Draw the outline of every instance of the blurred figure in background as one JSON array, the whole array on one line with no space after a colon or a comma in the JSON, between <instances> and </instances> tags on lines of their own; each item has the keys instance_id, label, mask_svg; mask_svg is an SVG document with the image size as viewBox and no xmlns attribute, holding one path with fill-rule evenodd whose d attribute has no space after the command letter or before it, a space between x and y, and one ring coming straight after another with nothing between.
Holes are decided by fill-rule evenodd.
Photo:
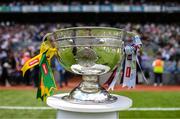
<instances>
[{"instance_id":1,"label":"blurred figure in background","mask_svg":"<svg viewBox=\"0 0 180 119\"><path fill-rule=\"evenodd\" d=\"M157 86L159 81L159 86L162 86L162 75L164 71L164 62L161 58L161 53L158 52L157 54L157 58L154 60L152 65L153 67L153 69L155 80L154 86Z\"/></svg>"},{"instance_id":2,"label":"blurred figure in background","mask_svg":"<svg viewBox=\"0 0 180 119\"><path fill-rule=\"evenodd\" d=\"M6 61L2 63L2 73L1 80L2 86L8 86L10 85L9 81L10 83L9 79L9 76L8 71L11 67L9 63Z\"/></svg>"},{"instance_id":3,"label":"blurred figure in background","mask_svg":"<svg viewBox=\"0 0 180 119\"><path fill-rule=\"evenodd\" d=\"M35 66L31 72L32 72L32 79L34 83L34 87L39 87L40 85L40 80L39 82L40 78L39 80L40 74L39 65L38 65L36 66ZM39 50L38 49L35 53L34 51L34 56L38 55L39 54Z\"/></svg>"},{"instance_id":4,"label":"blurred figure in background","mask_svg":"<svg viewBox=\"0 0 180 119\"><path fill-rule=\"evenodd\" d=\"M16 62L13 51L11 49L8 53L7 63L8 63L10 67L8 69L8 73L9 81L11 82L8 82L12 85L15 85L16 83L16 78L15 80L16 72Z\"/></svg>"},{"instance_id":5,"label":"blurred figure in background","mask_svg":"<svg viewBox=\"0 0 180 119\"><path fill-rule=\"evenodd\" d=\"M55 64L56 68L59 73L59 78L60 76L59 83L60 88L64 87L63 86L63 82L64 82L66 87L68 84L67 77L65 75L66 71L65 70L60 64L56 58L55 60Z\"/></svg>"},{"instance_id":6,"label":"blurred figure in background","mask_svg":"<svg viewBox=\"0 0 180 119\"><path fill-rule=\"evenodd\" d=\"M22 84L23 83L23 79L21 69L22 65L21 67L21 61L20 54L16 53L15 52L14 56L16 63L16 68L14 77L16 82L16 85Z\"/></svg>"},{"instance_id":7,"label":"blurred figure in background","mask_svg":"<svg viewBox=\"0 0 180 119\"><path fill-rule=\"evenodd\" d=\"M1 80L2 73L2 64L0 59L0 87L2 84L1 85L2 81L1 83L2 79Z\"/></svg>"},{"instance_id":8,"label":"blurred figure in background","mask_svg":"<svg viewBox=\"0 0 180 119\"><path fill-rule=\"evenodd\" d=\"M1 60L0 62L0 78L2 74L2 69Z\"/></svg>"},{"instance_id":9,"label":"blurred figure in background","mask_svg":"<svg viewBox=\"0 0 180 119\"><path fill-rule=\"evenodd\" d=\"M0 48L0 58L1 64L2 72L0 80L0 84L3 86L6 86L7 80L9 80L8 69L11 68L10 64L8 62L8 51L6 49Z\"/></svg>"},{"instance_id":10,"label":"blurred figure in background","mask_svg":"<svg viewBox=\"0 0 180 119\"><path fill-rule=\"evenodd\" d=\"M21 62L22 67L25 63L26 62L31 58L30 55L30 54L27 50L23 55ZM31 79L30 81L31 75L30 74L30 70L27 70L24 77L24 82L26 85L30 85Z\"/></svg>"}]
</instances>

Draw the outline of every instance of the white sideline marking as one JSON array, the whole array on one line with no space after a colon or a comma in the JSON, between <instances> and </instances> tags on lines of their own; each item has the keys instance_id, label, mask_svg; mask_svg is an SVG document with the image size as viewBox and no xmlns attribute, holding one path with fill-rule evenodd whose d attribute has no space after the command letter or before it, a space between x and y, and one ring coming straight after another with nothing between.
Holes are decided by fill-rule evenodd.
<instances>
[{"instance_id":1,"label":"white sideline marking","mask_svg":"<svg viewBox=\"0 0 180 119\"><path fill-rule=\"evenodd\" d=\"M6 109L7 110L51 110L54 108L46 107L34 107L20 106L0 106L0 110ZM129 111L180 111L180 107L178 108L166 108L155 107L151 108L131 108L127 110Z\"/></svg>"}]
</instances>

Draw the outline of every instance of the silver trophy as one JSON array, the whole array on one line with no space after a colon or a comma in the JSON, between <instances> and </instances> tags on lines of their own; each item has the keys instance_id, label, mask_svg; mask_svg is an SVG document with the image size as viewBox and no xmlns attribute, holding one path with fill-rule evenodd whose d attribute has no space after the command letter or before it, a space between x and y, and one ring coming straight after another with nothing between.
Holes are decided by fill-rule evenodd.
<instances>
[{"instance_id":1,"label":"silver trophy","mask_svg":"<svg viewBox=\"0 0 180 119\"><path fill-rule=\"evenodd\" d=\"M69 28L56 31L45 37L45 40L50 39L52 47L56 48L58 52L57 55L58 60L60 63L66 70L76 74L82 75L82 82L67 95L61 98L71 103L90 104L105 104L115 102L117 98L109 93L108 91L99 84L99 76L111 71L115 69L116 65L121 63L124 56L124 38L131 37L132 33L131 32L127 32L123 30L115 28L103 27L76 27L72 28Z\"/></svg>"}]
</instances>

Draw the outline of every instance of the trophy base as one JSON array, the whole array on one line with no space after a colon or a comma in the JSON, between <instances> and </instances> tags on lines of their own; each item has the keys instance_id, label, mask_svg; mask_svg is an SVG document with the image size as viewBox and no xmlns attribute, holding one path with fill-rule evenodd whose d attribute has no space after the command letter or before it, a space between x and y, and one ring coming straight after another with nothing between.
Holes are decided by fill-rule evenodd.
<instances>
[{"instance_id":1,"label":"trophy base","mask_svg":"<svg viewBox=\"0 0 180 119\"><path fill-rule=\"evenodd\" d=\"M84 100L86 101L82 100L74 99L69 98L68 94L67 96L62 97L62 100L68 101L68 102L76 104L89 105L98 105L109 104L115 102L116 102L117 98L118 97L112 96L107 100L101 101L97 101L99 102L92 100L93 101L89 100Z\"/></svg>"},{"instance_id":2,"label":"trophy base","mask_svg":"<svg viewBox=\"0 0 180 119\"><path fill-rule=\"evenodd\" d=\"M63 96L62 99L63 100L67 101L71 103L82 104L86 104L87 106L87 104L91 105L96 104L94 105L101 104L107 104L115 102L117 99L117 97L110 95L108 91L105 88L101 87L98 81L98 77L97 76L93 76L89 75L90 76L83 76L83 80L78 87L77 87L71 91L69 95Z\"/></svg>"},{"instance_id":3,"label":"trophy base","mask_svg":"<svg viewBox=\"0 0 180 119\"><path fill-rule=\"evenodd\" d=\"M96 93L90 93L82 92L80 89L76 88L70 93L71 94L62 97L62 100L69 101L67 102L78 104L92 105L96 104L95 105L99 104L98 105L104 104L115 103L113 102L117 101L117 97L115 96L110 95L105 89L103 89Z\"/></svg>"}]
</instances>

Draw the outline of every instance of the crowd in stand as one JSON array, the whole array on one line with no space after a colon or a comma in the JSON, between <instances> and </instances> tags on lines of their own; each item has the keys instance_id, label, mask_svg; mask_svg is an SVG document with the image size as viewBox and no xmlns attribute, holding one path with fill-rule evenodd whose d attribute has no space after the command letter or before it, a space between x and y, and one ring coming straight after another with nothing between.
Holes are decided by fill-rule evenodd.
<instances>
[{"instance_id":1,"label":"crowd in stand","mask_svg":"<svg viewBox=\"0 0 180 119\"><path fill-rule=\"evenodd\" d=\"M26 77L26 81L22 78L20 69L25 62L32 57L37 54L38 48L43 36L48 32L52 32L57 29L74 26L86 26L86 24L77 23L77 24L58 23L56 24L21 24L5 23L1 23L0 28L0 84L3 85L7 84L6 78L11 85L17 85L21 84L28 85L32 85L32 77ZM145 71L151 71L152 67L149 61L153 61L153 59L156 55L157 52L160 52L163 59L167 63L167 67L165 67L165 71L173 73L175 72L180 73L180 65L179 61L180 57L180 26L177 24L156 24L152 23L142 24L133 24L129 23L125 24L115 23L117 24L112 25L105 23L101 24L92 24L90 25L103 26L110 26L118 28L123 28L129 31L135 31L139 33L143 41L144 47L144 52L141 57L142 59L142 65Z\"/></svg>"},{"instance_id":2,"label":"crowd in stand","mask_svg":"<svg viewBox=\"0 0 180 119\"><path fill-rule=\"evenodd\" d=\"M72 1L64 0L50 0L52 1L44 0L12 0L14 1L9 0L5 0L3 1L4 0L0 1L0 5L16 6L29 5L85 5L83 4L90 5L108 5L113 4L130 5L147 5L145 4L152 5L162 5L175 6L180 5L179 1L178 0L174 1L165 1L161 0L157 1L151 0L120 0L122 1L116 0L91 0L87 1L83 0L70 0Z\"/></svg>"}]
</instances>

